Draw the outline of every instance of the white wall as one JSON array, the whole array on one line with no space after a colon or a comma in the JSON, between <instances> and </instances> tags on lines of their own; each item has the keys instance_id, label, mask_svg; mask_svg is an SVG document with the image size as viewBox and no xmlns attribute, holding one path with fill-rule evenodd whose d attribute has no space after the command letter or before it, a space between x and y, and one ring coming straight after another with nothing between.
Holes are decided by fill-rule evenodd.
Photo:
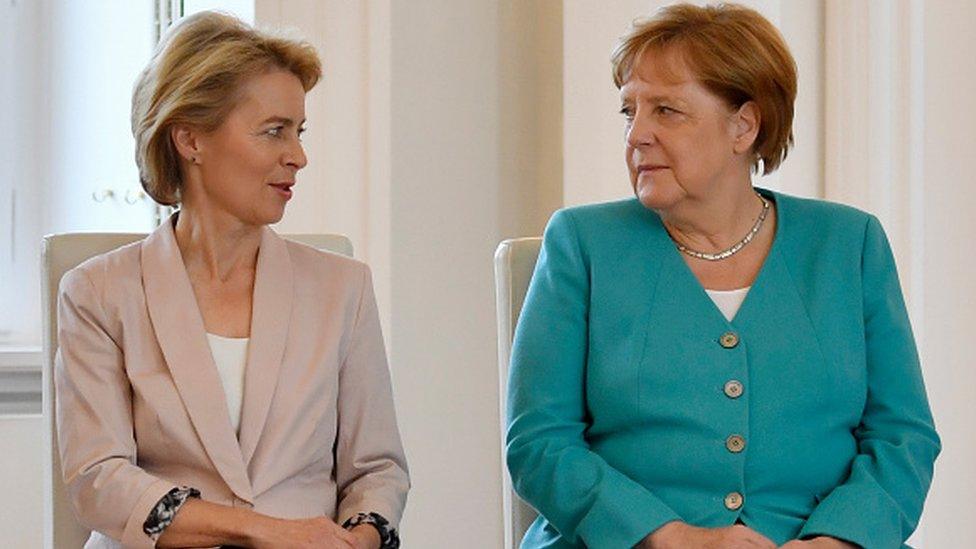
<instances>
[{"instance_id":1,"label":"white wall","mask_svg":"<svg viewBox=\"0 0 976 549\"><path fill-rule=\"evenodd\" d=\"M255 17L255 4L254 0L181 0L184 15L188 15L194 13L205 10L220 10L232 14L245 21L253 24Z\"/></svg>"},{"instance_id":2,"label":"white wall","mask_svg":"<svg viewBox=\"0 0 976 549\"><path fill-rule=\"evenodd\" d=\"M42 543L42 522L43 518L40 488L42 456L42 423L40 415L28 415L6 416L0 415L0 439L3 443L3 449L0 455L0 484L4 492L3 502L0 506L0 546L12 548L40 548Z\"/></svg>"},{"instance_id":3,"label":"white wall","mask_svg":"<svg viewBox=\"0 0 976 549\"><path fill-rule=\"evenodd\" d=\"M498 8L491 3L436 0L419 3L392 3L392 179L391 183L392 269L392 331L390 338L397 375L397 395L414 485L403 538L420 547L463 547L475 539L488 548L501 544L499 448L497 435L498 410L494 358L491 259L499 234L499 75Z\"/></svg>"},{"instance_id":4,"label":"white wall","mask_svg":"<svg viewBox=\"0 0 976 549\"><path fill-rule=\"evenodd\" d=\"M976 103L976 35L971 30L976 17L976 3L965 0L937 2L938 8L925 10L924 19L925 44L924 117L924 319L922 348L928 390L938 430L943 438L943 452L936 465L936 475L925 513L925 547L976 547L976 530L972 520L976 513L976 436L972 427L976 413L976 371L972 357L972 327L976 325L976 262L973 258L973 240L976 234L976 164L972 155L976 147Z\"/></svg>"}]
</instances>

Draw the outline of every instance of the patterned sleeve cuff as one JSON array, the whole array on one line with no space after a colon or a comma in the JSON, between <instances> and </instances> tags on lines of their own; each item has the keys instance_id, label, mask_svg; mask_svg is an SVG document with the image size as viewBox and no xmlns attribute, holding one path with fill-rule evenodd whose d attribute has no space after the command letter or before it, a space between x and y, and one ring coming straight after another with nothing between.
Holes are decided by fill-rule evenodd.
<instances>
[{"instance_id":1,"label":"patterned sleeve cuff","mask_svg":"<svg viewBox=\"0 0 976 549\"><path fill-rule=\"evenodd\" d=\"M159 539L166 527L170 525L174 519L176 514L188 498L200 498L201 494L197 489L185 487L181 487L172 489L158 501L150 513L143 525L143 530L155 543Z\"/></svg>"},{"instance_id":2,"label":"patterned sleeve cuff","mask_svg":"<svg viewBox=\"0 0 976 549\"><path fill-rule=\"evenodd\" d=\"M400 541L397 529L389 527L389 522L382 516L377 513L372 512L368 513L359 513L344 522L343 528L350 530L356 526L363 524L368 524L374 527L379 534L381 541L380 549L398 549L400 546Z\"/></svg>"}]
</instances>

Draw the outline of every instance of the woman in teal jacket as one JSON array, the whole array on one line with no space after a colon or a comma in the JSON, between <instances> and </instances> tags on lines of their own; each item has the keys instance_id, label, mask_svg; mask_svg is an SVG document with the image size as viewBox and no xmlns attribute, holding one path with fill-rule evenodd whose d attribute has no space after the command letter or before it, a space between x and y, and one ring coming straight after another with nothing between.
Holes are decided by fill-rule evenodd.
<instances>
[{"instance_id":1,"label":"woman in teal jacket","mask_svg":"<svg viewBox=\"0 0 976 549\"><path fill-rule=\"evenodd\" d=\"M877 218L852 208L753 188L750 173L776 169L792 142L791 124L796 85L795 65L779 33L755 11L735 6L701 8L678 4L635 26L614 54L614 73L626 120L627 160L636 199L561 210L550 222L516 332L509 389L508 463L516 491L541 514L522 542L527 548L725 548L746 547L899 548L916 527L939 448L891 250Z\"/></svg>"}]
</instances>

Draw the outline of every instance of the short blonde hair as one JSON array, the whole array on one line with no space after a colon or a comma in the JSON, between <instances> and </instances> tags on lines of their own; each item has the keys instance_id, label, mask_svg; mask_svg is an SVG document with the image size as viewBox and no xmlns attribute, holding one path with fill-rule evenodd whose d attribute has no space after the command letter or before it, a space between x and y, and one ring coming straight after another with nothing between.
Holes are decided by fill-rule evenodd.
<instances>
[{"instance_id":1,"label":"short blonde hair","mask_svg":"<svg viewBox=\"0 0 976 549\"><path fill-rule=\"evenodd\" d=\"M309 43L259 31L232 16L217 12L201 12L181 20L168 31L158 45L149 63L137 79L132 100L131 123L136 144L135 157L143 189L157 202L166 206L180 203L183 180L179 155L170 135L174 125L187 124L208 132L217 129L239 100L239 90L246 79L276 68L289 71L299 78L306 92L313 88L321 76L321 63L315 50Z\"/></svg>"},{"instance_id":2,"label":"short blonde hair","mask_svg":"<svg viewBox=\"0 0 976 549\"><path fill-rule=\"evenodd\" d=\"M781 34L771 23L756 11L736 4L721 4L702 7L684 3L663 7L649 19L637 20L615 49L611 57L614 84L619 88L629 79L633 68L647 51L680 53L702 85L736 109L750 100L756 104L760 113L760 129L753 147L755 155L753 168L758 171L761 160L763 174L771 173L782 163L793 143L792 125L797 87L797 71L795 62Z\"/></svg>"}]
</instances>

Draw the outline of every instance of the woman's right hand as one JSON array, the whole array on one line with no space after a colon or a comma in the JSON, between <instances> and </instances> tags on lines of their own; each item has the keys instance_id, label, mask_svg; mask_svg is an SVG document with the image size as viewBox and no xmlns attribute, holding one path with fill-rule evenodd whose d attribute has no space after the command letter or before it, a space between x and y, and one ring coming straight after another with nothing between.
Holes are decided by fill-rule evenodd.
<instances>
[{"instance_id":1,"label":"woman's right hand","mask_svg":"<svg viewBox=\"0 0 976 549\"><path fill-rule=\"evenodd\" d=\"M744 525L736 525L720 528L704 528L692 526L682 522L675 521L664 525L645 538L638 547L642 549L776 549L776 544L764 536Z\"/></svg>"},{"instance_id":2,"label":"woman's right hand","mask_svg":"<svg viewBox=\"0 0 976 549\"><path fill-rule=\"evenodd\" d=\"M267 517L263 517L256 526L253 533L250 546L256 549L355 549L355 539L352 534L325 516L308 519L282 519Z\"/></svg>"}]
</instances>

